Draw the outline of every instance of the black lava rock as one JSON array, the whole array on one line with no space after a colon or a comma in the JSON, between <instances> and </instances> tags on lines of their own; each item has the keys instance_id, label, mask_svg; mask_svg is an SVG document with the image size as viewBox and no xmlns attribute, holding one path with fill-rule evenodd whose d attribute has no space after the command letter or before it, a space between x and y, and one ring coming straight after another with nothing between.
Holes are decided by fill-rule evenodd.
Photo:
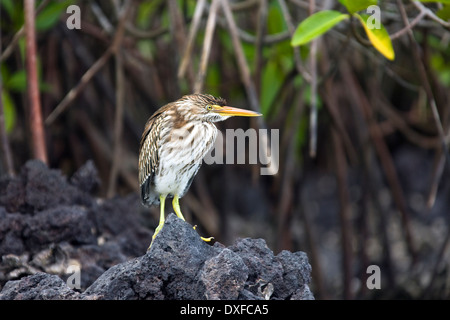
<instances>
[{"instance_id":1,"label":"black lava rock","mask_svg":"<svg viewBox=\"0 0 450 320\"><path fill-rule=\"evenodd\" d=\"M70 183L77 188L87 193L91 193L95 191L99 187L101 183L100 179L98 175L98 172L92 160L88 160L85 164L76 171L70 179Z\"/></svg>"},{"instance_id":2,"label":"black lava rock","mask_svg":"<svg viewBox=\"0 0 450 320\"><path fill-rule=\"evenodd\" d=\"M57 276L44 273L38 273L24 278L20 280L9 281L0 293L0 300L62 300L75 299L79 297L79 293L69 288L63 280Z\"/></svg>"},{"instance_id":3,"label":"black lava rock","mask_svg":"<svg viewBox=\"0 0 450 320\"><path fill-rule=\"evenodd\" d=\"M143 209L137 194L107 199L96 198L92 193L100 183L93 162L88 162L68 180L57 170L50 169L40 161L33 160L26 163L17 177L3 176L0 180L0 300L11 299L27 300L32 299L245 299L314 299L309 289L311 267L305 253L284 251L275 256L262 239L238 239L233 245L226 247L217 242L212 246L202 241L191 225L171 214L167 218L164 226L147 253L146 250L151 240L151 231L145 227Z\"/></svg>"},{"instance_id":4,"label":"black lava rock","mask_svg":"<svg viewBox=\"0 0 450 320\"><path fill-rule=\"evenodd\" d=\"M70 206L64 205L38 212L32 216L25 220L25 226L22 232L22 236L26 243L28 248L32 250L41 248L52 243L58 243L65 241L77 244L90 243L96 243L97 240L92 231L92 223L89 219L87 209L77 206Z\"/></svg>"},{"instance_id":5,"label":"black lava rock","mask_svg":"<svg viewBox=\"0 0 450 320\"><path fill-rule=\"evenodd\" d=\"M83 166L68 180L57 170L51 169L38 160L30 160L22 167L20 174L14 177L8 176L0 176L0 291L8 280L18 280L25 276L41 272L56 274L63 279L68 277L65 271L72 265L79 265L83 271L81 282L81 290L87 289L101 274L112 266L129 260L145 252L151 240L151 231L144 226L145 219L138 195L136 194L110 199L98 199L91 194L100 183L93 163L89 161Z\"/></svg>"},{"instance_id":6,"label":"black lava rock","mask_svg":"<svg viewBox=\"0 0 450 320\"><path fill-rule=\"evenodd\" d=\"M144 255L114 266L107 270L89 287L82 293L73 292L57 277L40 273L7 283L0 294L0 299L315 299L309 289L311 267L305 254L301 252L293 253L285 251L275 256L262 239L240 239L228 249L219 244L212 246L202 241L192 226L170 213L163 228L156 238L150 250ZM83 277L83 268L79 276Z\"/></svg>"},{"instance_id":7,"label":"black lava rock","mask_svg":"<svg viewBox=\"0 0 450 320\"><path fill-rule=\"evenodd\" d=\"M46 209L51 209L57 206L66 204L70 205L75 204L85 205L90 203L91 198L75 186L69 184L59 170L49 169L45 164L38 160L29 160L21 169L20 174L16 177L5 179L0 185L1 189L0 204L4 206L8 212L32 213Z\"/></svg>"}]
</instances>

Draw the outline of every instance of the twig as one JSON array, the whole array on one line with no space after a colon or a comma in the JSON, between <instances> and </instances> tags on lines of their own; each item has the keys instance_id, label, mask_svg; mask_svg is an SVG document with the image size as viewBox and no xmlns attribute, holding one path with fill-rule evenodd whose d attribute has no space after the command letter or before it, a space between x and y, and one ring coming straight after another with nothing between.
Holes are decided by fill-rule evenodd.
<instances>
[{"instance_id":1,"label":"twig","mask_svg":"<svg viewBox=\"0 0 450 320\"><path fill-rule=\"evenodd\" d=\"M198 31L200 24L202 15L206 4L206 0L199 0L197 3L189 32L187 44L178 70L178 78L183 78L185 74L187 67L191 62L192 50L194 46L194 41ZM214 15L216 16L216 12Z\"/></svg>"},{"instance_id":2,"label":"twig","mask_svg":"<svg viewBox=\"0 0 450 320\"><path fill-rule=\"evenodd\" d=\"M295 64L297 70L307 82L311 82L311 76L309 72L304 68L303 63L301 59L300 51L298 47L294 47L293 50L294 50L294 54ZM281 9L288 28L289 33L291 37L292 37L295 31L295 28L293 22L286 4L284 0L278 0Z\"/></svg>"},{"instance_id":3,"label":"twig","mask_svg":"<svg viewBox=\"0 0 450 320\"><path fill-rule=\"evenodd\" d=\"M45 123L47 126L52 124L56 120L58 116L64 112L67 108L78 96L85 87L90 81L97 72L99 72L109 59L117 50L118 48L124 33L124 27L126 19L130 7L129 5L127 9L123 14L119 21L112 43L99 59L87 70L81 78L80 81L76 86L72 88L58 105L50 114L46 119Z\"/></svg>"},{"instance_id":4,"label":"twig","mask_svg":"<svg viewBox=\"0 0 450 320\"><path fill-rule=\"evenodd\" d=\"M246 61L242 45L239 40L237 29L235 22L233 18L230 6L228 0L221 0L222 7L227 21L233 44L237 61L239 68L241 79L246 89L248 97L250 102L251 108L255 111L259 111L260 108L258 99L254 85L251 79L250 72L248 65Z\"/></svg>"},{"instance_id":5,"label":"twig","mask_svg":"<svg viewBox=\"0 0 450 320\"><path fill-rule=\"evenodd\" d=\"M201 93L203 89L204 80L207 72L208 61L210 54L216 23L216 19L219 6L219 0L213 0L212 5L211 5L207 22L204 41L203 43L203 47L201 59L196 81L194 85L194 93Z\"/></svg>"},{"instance_id":6,"label":"twig","mask_svg":"<svg viewBox=\"0 0 450 320\"><path fill-rule=\"evenodd\" d=\"M175 42L180 58L186 47L186 33L184 20L177 3L177 1L173 0L168 0L168 5L170 18L171 22L170 27L171 34L173 39L175 39ZM195 83L195 78L192 64L187 64L187 76L189 85L191 86ZM190 88L191 91L194 88Z\"/></svg>"},{"instance_id":7,"label":"twig","mask_svg":"<svg viewBox=\"0 0 450 320\"><path fill-rule=\"evenodd\" d=\"M290 0L290 2L303 9L309 9L310 5L309 6L309 1L294 0Z\"/></svg>"},{"instance_id":8,"label":"twig","mask_svg":"<svg viewBox=\"0 0 450 320\"><path fill-rule=\"evenodd\" d=\"M421 3L418 1L412 1L416 8L420 10L420 12L424 12L426 15L426 16L442 25L443 26L449 28L450 26L450 22L448 22L440 18L434 14L431 10L426 7Z\"/></svg>"},{"instance_id":9,"label":"twig","mask_svg":"<svg viewBox=\"0 0 450 320\"><path fill-rule=\"evenodd\" d=\"M232 40L241 79L244 85L250 104L250 108L257 112L260 111L260 105L256 90L251 78L250 72L238 34L237 29L229 4L228 0L221 0L222 7L227 21ZM269 145L271 145L268 136L266 141L263 141L260 145L263 149L261 153L263 157L268 156L271 152ZM271 169L278 168L278 164L274 162L279 160L272 156L271 160L272 162L269 168L270 174L277 174ZM256 120L257 126L262 129L267 128L263 117L258 117Z\"/></svg>"},{"instance_id":10,"label":"twig","mask_svg":"<svg viewBox=\"0 0 450 320\"><path fill-rule=\"evenodd\" d=\"M0 55L0 63L7 59L12 53L20 38L24 35L25 35L25 29L23 25L14 35L13 38L5 50ZM35 15L36 15L47 5L50 0L43 0L36 9L35 11Z\"/></svg>"},{"instance_id":11,"label":"twig","mask_svg":"<svg viewBox=\"0 0 450 320\"><path fill-rule=\"evenodd\" d=\"M121 153L122 149L121 143L122 139L124 107L125 99L125 87L124 72L123 57L119 48L123 37L118 40L117 48L115 52L116 80L116 108L114 126L114 146L112 162L107 193L107 197L113 197L116 188L117 178L121 161ZM118 10L117 14L122 21L124 27L130 2L128 1Z\"/></svg>"},{"instance_id":12,"label":"twig","mask_svg":"<svg viewBox=\"0 0 450 320\"><path fill-rule=\"evenodd\" d=\"M160 36L168 32L169 31L168 27L164 26L161 26L157 28L150 30L142 30L137 28L128 21L127 20L126 27L126 31L132 36L137 39L146 39L146 40L155 38Z\"/></svg>"},{"instance_id":13,"label":"twig","mask_svg":"<svg viewBox=\"0 0 450 320\"><path fill-rule=\"evenodd\" d=\"M433 119L435 123L441 143L443 152L447 161L450 165L450 154L446 144L446 138L436 103L430 83L428 79L427 72L423 61L421 57L421 53L418 44L415 40L412 30L408 28L408 34L410 43L413 48L413 55L419 70L419 75L423 86L427 95L428 102L430 106L432 113ZM397 4L401 13L402 19L406 27L410 26L408 21L406 11L401 0L397 0ZM416 1L412 2L417 5L415 6L426 12L428 16L431 11Z\"/></svg>"},{"instance_id":14,"label":"twig","mask_svg":"<svg viewBox=\"0 0 450 320\"><path fill-rule=\"evenodd\" d=\"M111 169L109 178L109 182L107 192L107 197L112 197L114 194L116 188L117 178L121 160L121 143L123 123L123 118L125 90L125 86L123 65L122 56L119 49L115 55L116 75L116 108L114 124L114 145Z\"/></svg>"},{"instance_id":15,"label":"twig","mask_svg":"<svg viewBox=\"0 0 450 320\"><path fill-rule=\"evenodd\" d=\"M262 43L265 45L271 45L290 39L291 33L287 30L274 34L266 34L262 39ZM255 36L237 27L237 31L239 38L243 41L247 43L254 44L256 44L257 40ZM226 20L220 17L218 17L217 21L219 26L223 28L227 28L227 24Z\"/></svg>"},{"instance_id":16,"label":"twig","mask_svg":"<svg viewBox=\"0 0 450 320\"><path fill-rule=\"evenodd\" d=\"M371 60L378 64L382 64L385 62L385 58L380 55L376 55L370 50L365 50L365 47L358 41L353 38L343 34L335 29L332 29L328 32L334 37L341 41L346 42L354 49L358 50L362 54ZM402 78L392 70L392 68L385 64L383 67L387 75L394 79L397 83L409 90L413 91L417 91L420 87L414 84L408 82Z\"/></svg>"},{"instance_id":17,"label":"twig","mask_svg":"<svg viewBox=\"0 0 450 320\"><path fill-rule=\"evenodd\" d=\"M349 158L351 164L357 164L357 153L353 144L345 128L342 112L340 112L337 95L336 96L335 85L331 77L327 77L324 82L324 91L322 95L327 109L333 121L335 128L340 135L341 139ZM326 70L330 69L330 62L327 55L324 52L322 55L323 57L320 64L322 74ZM326 47L326 44L323 45Z\"/></svg>"},{"instance_id":18,"label":"twig","mask_svg":"<svg viewBox=\"0 0 450 320\"><path fill-rule=\"evenodd\" d=\"M13 38L9 44L0 56L0 63L6 60L12 53L14 49L21 37L25 34L25 29L23 25L15 34L13 37Z\"/></svg>"},{"instance_id":19,"label":"twig","mask_svg":"<svg viewBox=\"0 0 450 320\"><path fill-rule=\"evenodd\" d=\"M311 95L310 118L310 136L309 153L310 157L315 158L317 150L317 119L318 115L317 104L317 54L318 40L316 39L311 42L309 58L310 58L309 63L310 67L311 81L310 83L311 87ZM309 15L314 14L315 8L315 0L309 0Z\"/></svg>"},{"instance_id":20,"label":"twig","mask_svg":"<svg viewBox=\"0 0 450 320\"><path fill-rule=\"evenodd\" d=\"M387 284L393 288L398 281L395 272L396 268L394 262L390 237L388 230L389 223L387 205L380 202L378 198L379 194L378 193L384 183L381 170L379 164L375 159L374 148L370 142L370 137L365 137L370 130L365 123L359 123L367 121L363 120L356 123L359 129L358 134L362 148L362 155L364 178L367 183L366 193L365 196L369 197L373 206L377 213L378 227L375 233L380 235L378 238L383 251L381 263L384 267L383 272L386 276ZM360 114L362 110L357 105L357 103L352 103L353 107L357 113L362 116L360 119L365 116ZM366 270L364 270L365 280L367 280ZM370 214L369 210L366 214Z\"/></svg>"},{"instance_id":21,"label":"twig","mask_svg":"<svg viewBox=\"0 0 450 320\"><path fill-rule=\"evenodd\" d=\"M336 175L337 179L340 208L339 213L341 230L342 261L344 292L344 299L348 300L352 298L351 283L352 275L352 271L351 269L353 260L352 253L352 241L351 237L352 233L352 229L350 217L351 216L349 198L349 193L347 183L347 165L341 140L338 131L334 128L332 128L332 136L333 140L336 169Z\"/></svg>"},{"instance_id":22,"label":"twig","mask_svg":"<svg viewBox=\"0 0 450 320\"><path fill-rule=\"evenodd\" d=\"M232 2L230 5L231 10L233 11L237 11L249 9L255 6L260 3L261 0L244 0L246 1L241 1L237 3Z\"/></svg>"},{"instance_id":23,"label":"twig","mask_svg":"<svg viewBox=\"0 0 450 320\"><path fill-rule=\"evenodd\" d=\"M125 26L126 32L135 39L145 39L147 40L155 38L169 32L169 26L164 26L152 27L148 30L143 30L135 26L132 21L127 21ZM162 7L165 6L165 2L161 1L157 5L158 7L151 16L148 17L148 21L152 21L156 19L155 15L159 15L159 12ZM140 7L137 6L133 6L134 11L130 14L133 15L135 11ZM123 60L126 62L126 59Z\"/></svg>"},{"instance_id":24,"label":"twig","mask_svg":"<svg viewBox=\"0 0 450 320\"><path fill-rule=\"evenodd\" d=\"M81 78L79 83L69 91L67 95L63 99L45 120L45 124L48 126L52 124L67 108L78 96L83 89L88 84L95 74L101 70L101 69L109 59L113 53L113 48L112 44L105 52L86 72Z\"/></svg>"},{"instance_id":25,"label":"twig","mask_svg":"<svg viewBox=\"0 0 450 320\"><path fill-rule=\"evenodd\" d=\"M106 16L103 12L98 4L94 2L91 2L90 4L92 12L94 13L94 15L97 19L103 30L110 34L114 31L114 28Z\"/></svg>"},{"instance_id":26,"label":"twig","mask_svg":"<svg viewBox=\"0 0 450 320\"><path fill-rule=\"evenodd\" d=\"M352 16L351 20L350 21L351 30L355 40L362 45L366 47L368 47L372 46L370 40L361 36L358 30L357 31L357 26L359 27L360 25L356 23L356 18Z\"/></svg>"},{"instance_id":27,"label":"twig","mask_svg":"<svg viewBox=\"0 0 450 320\"><path fill-rule=\"evenodd\" d=\"M414 240L412 235L408 210L404 196L393 161L385 142L382 138L382 133L378 124L374 119L372 108L366 95L364 94L360 85L346 63L344 63L345 67L342 67L341 73L348 85L355 89L350 92L353 94L352 98L363 113L365 120L369 128L369 131L379 158L382 165L396 205L401 215L407 246L412 258L413 263L415 263L417 258L417 254Z\"/></svg>"},{"instance_id":28,"label":"twig","mask_svg":"<svg viewBox=\"0 0 450 320\"><path fill-rule=\"evenodd\" d=\"M103 163L110 164L113 154L111 148L108 147L109 143L104 137L96 124L92 122L92 120L81 108L79 112L75 113L76 122L78 123L90 144L92 149L97 156L98 160L97 163ZM124 161L119 161L119 173L123 180L131 190L138 190L138 182L136 178L136 174L130 173L130 166ZM129 160L130 162L137 163L137 159L134 154L127 154L121 158ZM100 166L99 170L104 172L105 181L108 174L104 168Z\"/></svg>"},{"instance_id":29,"label":"twig","mask_svg":"<svg viewBox=\"0 0 450 320\"><path fill-rule=\"evenodd\" d=\"M397 129L411 142L425 149L434 149L440 146L440 141L438 137L429 137L421 134L415 131L410 127L406 121L404 116L390 105L389 101L383 97L374 93L377 99L376 102L377 108L381 114L385 116L392 125Z\"/></svg>"},{"instance_id":30,"label":"twig","mask_svg":"<svg viewBox=\"0 0 450 320\"><path fill-rule=\"evenodd\" d=\"M254 61L254 81L258 94L260 94L260 86L262 75L261 76L262 66L262 53L263 41L264 35L266 31L267 19L267 0L262 0L259 2L258 19L257 17L256 35Z\"/></svg>"},{"instance_id":31,"label":"twig","mask_svg":"<svg viewBox=\"0 0 450 320\"><path fill-rule=\"evenodd\" d=\"M379 167L379 163L375 161L374 148L374 143L370 144L370 139L374 140L367 123L367 116L365 110L360 106L360 102L357 98L359 89L352 86L348 79L344 78L343 86L348 89L350 105L352 108L352 114L354 118L354 125L356 130L355 139L359 142L361 153L361 160L363 167L363 181L365 182L364 195L365 200L373 205L377 213L378 223L380 231L376 231L380 235L379 240L383 249L382 262L385 267L383 270L386 275L388 285L394 287L396 283L395 269L389 235L387 230L388 224L388 209L378 199L378 190L380 190L384 181ZM370 209L367 205L363 214L370 215ZM365 248L363 242L361 248L363 252L363 257L366 256ZM364 281L367 279L367 275L363 269L364 276L363 277ZM343 77L347 74L343 72ZM370 217L365 218L366 220Z\"/></svg>"},{"instance_id":32,"label":"twig","mask_svg":"<svg viewBox=\"0 0 450 320\"><path fill-rule=\"evenodd\" d=\"M409 23L409 25L391 35L390 36L391 40L397 39L398 38L407 33L417 24L421 21L426 14L426 12L424 11L420 11L419 15Z\"/></svg>"},{"instance_id":33,"label":"twig","mask_svg":"<svg viewBox=\"0 0 450 320\"><path fill-rule=\"evenodd\" d=\"M430 181L430 186L427 198L427 202L426 202L428 210L431 210L434 205L440 181L444 172L445 164L445 156L441 150L437 150L436 155L435 153L432 173Z\"/></svg>"},{"instance_id":34,"label":"twig","mask_svg":"<svg viewBox=\"0 0 450 320\"><path fill-rule=\"evenodd\" d=\"M281 182L281 187L278 187L279 191L279 203L277 207L277 216L278 224L277 228L278 250L292 250L292 232L291 228L292 210L294 199L294 187L296 174L294 174L296 170L296 139L295 139L305 107L302 97L304 91L303 88L296 94L295 110L294 108L293 113L292 122L289 129L286 132L283 140L287 142L285 144L285 156Z\"/></svg>"},{"instance_id":35,"label":"twig","mask_svg":"<svg viewBox=\"0 0 450 320\"><path fill-rule=\"evenodd\" d=\"M413 50L414 57L419 68L419 74L426 93L427 93L428 102L431 108L434 121L439 134L442 146L442 151L444 154L448 164L450 164L450 156L446 144L446 139L435 100L433 94L430 83L429 83L425 66L420 55L420 50L411 30L409 28L408 34ZM450 228L440 248L438 256L436 258L433 275L427 288L426 293L431 289L434 283L438 269L450 240ZM436 16L427 8L417 1L413 1L413 4L422 11L425 11L429 17L446 27L450 27L450 24L442 20ZM401 13L403 21L407 27L409 24L403 4L400 0L396 0ZM434 181L437 189L438 181ZM438 165L437 170L439 172L439 163ZM438 173L435 178L440 176Z\"/></svg>"},{"instance_id":36,"label":"twig","mask_svg":"<svg viewBox=\"0 0 450 320\"><path fill-rule=\"evenodd\" d=\"M39 86L38 80L37 67L36 39L35 20L35 16L34 12L35 2L34 0L26 0L24 4L25 18L26 50L26 65L28 81L28 96L30 104L30 126L32 138L33 152L33 157L42 161L47 164L47 156L45 140L45 135L42 120Z\"/></svg>"}]
</instances>

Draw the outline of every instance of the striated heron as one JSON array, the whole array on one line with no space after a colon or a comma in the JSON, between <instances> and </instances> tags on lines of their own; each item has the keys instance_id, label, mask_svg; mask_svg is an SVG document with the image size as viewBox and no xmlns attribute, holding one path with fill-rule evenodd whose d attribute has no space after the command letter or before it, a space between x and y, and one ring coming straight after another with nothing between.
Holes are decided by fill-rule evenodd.
<instances>
[{"instance_id":1,"label":"striated heron","mask_svg":"<svg viewBox=\"0 0 450 320\"><path fill-rule=\"evenodd\" d=\"M160 108L148 119L140 142L139 159L139 180L142 204L150 206L160 204L160 220L152 238L152 242L164 225L165 217L164 213L165 199L173 197L172 205L176 215L183 220L185 220L181 212L179 200L187 191L201 165L201 161L214 144L217 134L217 129L214 122L222 121L232 116L244 116L249 117L258 116L262 114L247 110L229 107L224 99L205 94L192 94L183 97ZM211 238L201 238L208 242Z\"/></svg>"}]
</instances>

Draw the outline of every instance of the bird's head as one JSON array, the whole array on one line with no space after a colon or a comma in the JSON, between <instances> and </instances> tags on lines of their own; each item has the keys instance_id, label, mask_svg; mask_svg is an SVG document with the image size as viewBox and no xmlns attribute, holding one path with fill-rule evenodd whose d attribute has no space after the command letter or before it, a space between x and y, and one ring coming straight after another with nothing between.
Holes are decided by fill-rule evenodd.
<instances>
[{"instance_id":1,"label":"bird's head","mask_svg":"<svg viewBox=\"0 0 450 320\"><path fill-rule=\"evenodd\" d=\"M241 116L250 117L261 116L261 114L253 111L227 106L227 102L222 98L218 98L208 94L190 94L183 97L175 102L178 106L178 110L185 118L195 120L214 122L222 121L232 116Z\"/></svg>"}]
</instances>

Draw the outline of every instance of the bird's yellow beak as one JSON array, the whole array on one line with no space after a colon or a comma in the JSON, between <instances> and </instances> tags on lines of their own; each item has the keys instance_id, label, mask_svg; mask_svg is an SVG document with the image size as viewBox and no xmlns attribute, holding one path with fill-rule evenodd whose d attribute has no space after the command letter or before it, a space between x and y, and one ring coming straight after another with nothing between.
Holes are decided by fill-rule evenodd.
<instances>
[{"instance_id":1,"label":"bird's yellow beak","mask_svg":"<svg viewBox=\"0 0 450 320\"><path fill-rule=\"evenodd\" d=\"M237 108L226 106L213 105L212 108L213 108L213 112L215 112L223 116L237 116L252 117L261 116L262 114L260 113L248 110Z\"/></svg>"}]
</instances>

